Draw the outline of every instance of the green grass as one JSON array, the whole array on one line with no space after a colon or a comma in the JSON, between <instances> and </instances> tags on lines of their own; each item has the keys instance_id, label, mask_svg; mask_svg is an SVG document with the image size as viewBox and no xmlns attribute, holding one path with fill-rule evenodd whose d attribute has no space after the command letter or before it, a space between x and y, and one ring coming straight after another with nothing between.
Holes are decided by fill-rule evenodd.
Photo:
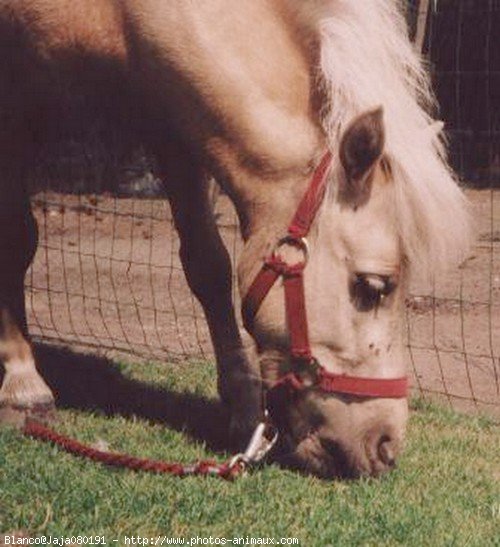
<instances>
[{"instance_id":1,"label":"green grass","mask_svg":"<svg viewBox=\"0 0 500 547\"><path fill-rule=\"evenodd\" d=\"M0 532L23 529L34 535L68 536L78 534L106 535L110 545L124 534L149 537L153 534L190 537L298 537L303 545L475 545L479 546L500 545L500 503L498 453L498 430L487 418L462 416L421 401L415 401L409 427L407 448L396 471L381 479L367 479L354 482L326 482L269 465L231 483L212 478L177 478L114 470L63 453L51 446L23 438L15 430L0 429ZM61 410L58 428L87 442L105 438L112 449L160 459L190 461L205 456L223 458L224 454L215 454L185 434L138 418L118 416L109 417L80 410ZM214 376L210 364L199 363L195 366L120 365L124 375L173 391L188 391L209 397L214 397Z\"/></svg>"}]
</instances>

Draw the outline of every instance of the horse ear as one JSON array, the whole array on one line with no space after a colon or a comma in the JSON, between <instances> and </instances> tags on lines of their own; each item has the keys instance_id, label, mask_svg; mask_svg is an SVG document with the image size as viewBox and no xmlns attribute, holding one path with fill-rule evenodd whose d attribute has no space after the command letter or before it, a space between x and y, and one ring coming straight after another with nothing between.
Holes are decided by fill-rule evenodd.
<instances>
[{"instance_id":1,"label":"horse ear","mask_svg":"<svg viewBox=\"0 0 500 547\"><path fill-rule=\"evenodd\" d=\"M349 201L355 206L363 204L369 197L371 189L373 168L382 155L385 141L385 132L383 122L383 108L381 107L365 113L354 119L345 132L340 142L340 160L345 172L345 179L341 187L341 194L345 201Z\"/></svg>"}]
</instances>

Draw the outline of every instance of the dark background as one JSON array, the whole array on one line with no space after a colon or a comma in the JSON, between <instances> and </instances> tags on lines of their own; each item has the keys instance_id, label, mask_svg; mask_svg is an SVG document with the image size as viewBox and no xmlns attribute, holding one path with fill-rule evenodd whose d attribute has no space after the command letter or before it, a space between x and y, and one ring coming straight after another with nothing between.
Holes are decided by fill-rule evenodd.
<instances>
[{"instance_id":1,"label":"dark background","mask_svg":"<svg viewBox=\"0 0 500 547\"><path fill-rule=\"evenodd\" d=\"M478 187L500 186L500 0L431 0L423 53L430 62L434 84L440 107L439 115L446 123L446 130L450 140L451 163L467 184ZM410 0L410 21L413 33L419 1Z\"/></svg>"}]
</instances>

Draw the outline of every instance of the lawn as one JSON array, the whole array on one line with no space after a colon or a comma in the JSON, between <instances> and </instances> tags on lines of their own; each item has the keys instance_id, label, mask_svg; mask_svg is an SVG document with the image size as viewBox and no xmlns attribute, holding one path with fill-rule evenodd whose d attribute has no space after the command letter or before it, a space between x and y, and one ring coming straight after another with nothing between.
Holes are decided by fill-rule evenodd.
<instances>
[{"instance_id":1,"label":"lawn","mask_svg":"<svg viewBox=\"0 0 500 547\"><path fill-rule=\"evenodd\" d=\"M500 497L498 457L499 439L497 426L487 418L462 416L415 399L409 427L407 447L396 471L381 479L368 479L352 482L327 482L268 465L232 483L214 478L178 478L111 469L62 453L52 446L23 438L13 429L0 429L0 533L21 530L34 536L70 536L79 534L105 536L108 545L122 545L126 535L147 538L154 536L216 538L298 538L301 545L475 545L479 546L500 545ZM141 365L121 364L107 376L121 388L114 391L130 401L135 391L137 402L124 407L102 404L106 394L98 396L99 411L85 409L92 401L76 400L78 407L60 410L58 429L87 442L105 441L111 449L159 459L189 461L207 457L225 459L220 447L224 424L217 405L213 404L215 379L212 366L207 363L192 363L188 365ZM176 412L162 407L159 398L177 406Z\"/></svg>"}]
</instances>

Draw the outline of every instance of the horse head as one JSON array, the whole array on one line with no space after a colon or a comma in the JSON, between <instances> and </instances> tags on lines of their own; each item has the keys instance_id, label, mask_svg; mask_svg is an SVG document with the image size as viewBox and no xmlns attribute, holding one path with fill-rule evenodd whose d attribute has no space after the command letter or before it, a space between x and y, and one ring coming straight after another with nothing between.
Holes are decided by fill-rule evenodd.
<instances>
[{"instance_id":1,"label":"horse head","mask_svg":"<svg viewBox=\"0 0 500 547\"><path fill-rule=\"evenodd\" d=\"M307 235L307 249L295 244L293 239L284 239L279 251L281 264L303 264L303 302L295 306L293 289L287 290L287 274L270 288L248 322L257 345L262 373L268 390L268 405L285 438L285 460L324 476L339 475L377 474L393 467L401 447L407 416L405 389L393 393L384 389L393 380L402 383L405 372L401 329L406 281L406 266L395 215L394 191L397 184L384 151L383 110L377 109L358 116L344 131L338 152L334 156L327 193ZM308 351L305 360L294 354L294 335L299 337L299 346L307 336ZM324 378L350 379L352 386L327 389ZM251 294L271 265L266 263L252 290L245 278L242 282ZM301 385L297 387L283 381L291 372ZM358 384L369 379L366 394ZM323 380L314 377L318 366ZM300 328L308 332L294 334ZM246 255L244 262L252 260Z\"/></svg>"}]
</instances>

